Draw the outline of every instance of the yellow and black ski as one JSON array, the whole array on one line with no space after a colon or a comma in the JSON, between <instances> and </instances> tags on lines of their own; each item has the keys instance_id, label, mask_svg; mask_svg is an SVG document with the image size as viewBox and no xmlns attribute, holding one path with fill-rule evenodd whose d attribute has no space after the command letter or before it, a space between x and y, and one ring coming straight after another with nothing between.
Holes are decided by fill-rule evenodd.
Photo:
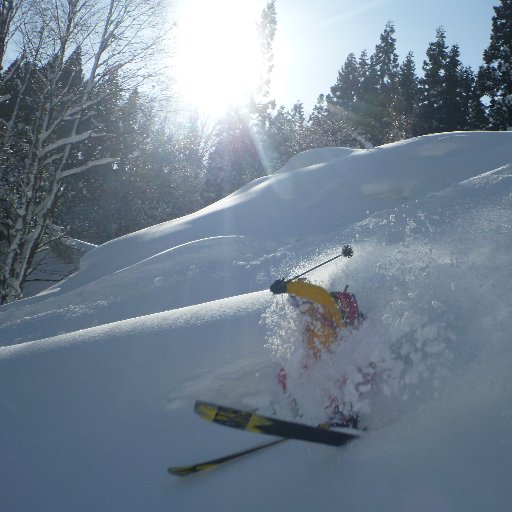
<instances>
[{"instance_id":1,"label":"yellow and black ski","mask_svg":"<svg viewBox=\"0 0 512 512\"><path fill-rule=\"evenodd\" d=\"M217 458L206 461L200 463L182 466L176 466L168 468L169 473L176 476L186 476L217 467L220 465L244 456L250 454L286 441L288 439L280 439L269 442L247 449L239 451Z\"/></svg>"},{"instance_id":2,"label":"yellow and black ski","mask_svg":"<svg viewBox=\"0 0 512 512\"><path fill-rule=\"evenodd\" d=\"M238 429L275 436L281 438L251 448L242 450L217 458L194 464L183 466L176 466L168 468L169 473L176 476L186 476L217 467L222 464L275 445L291 439L300 440L335 446L340 446L360 437L362 433L355 429L329 430L331 426L327 423L315 426L269 417L252 412L202 401L196 401L194 405L194 411L203 418L212 422Z\"/></svg>"},{"instance_id":3,"label":"yellow and black ski","mask_svg":"<svg viewBox=\"0 0 512 512\"><path fill-rule=\"evenodd\" d=\"M354 429L331 430L328 423L317 426L309 425L260 415L256 413L197 400L194 405L194 411L203 418L209 421L238 429L289 439L301 440L334 446L341 446L361 436L361 432Z\"/></svg>"}]
</instances>

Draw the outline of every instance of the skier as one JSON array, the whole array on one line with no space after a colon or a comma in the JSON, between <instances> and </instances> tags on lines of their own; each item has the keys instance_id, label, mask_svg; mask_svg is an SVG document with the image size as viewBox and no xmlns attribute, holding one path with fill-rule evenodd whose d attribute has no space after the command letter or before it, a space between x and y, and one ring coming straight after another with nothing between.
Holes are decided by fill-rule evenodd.
<instances>
[{"instance_id":1,"label":"skier","mask_svg":"<svg viewBox=\"0 0 512 512\"><path fill-rule=\"evenodd\" d=\"M332 345L337 339L342 328L358 326L362 319L355 296L347 291L347 286L343 292L329 292L320 286L310 283L305 280L287 281L278 278L270 287L270 291L275 294L281 294L286 293L290 294L290 301L293 306L299 308L307 320L305 336L308 348L316 359L320 357L322 350Z\"/></svg>"},{"instance_id":2,"label":"skier","mask_svg":"<svg viewBox=\"0 0 512 512\"><path fill-rule=\"evenodd\" d=\"M331 347L340 337L341 330L348 327L357 328L365 317L360 313L355 296L347 291L347 286L343 292L329 292L322 287L303 280L290 280L278 279L270 286L270 291L275 294L289 294L291 304L299 310L306 320L306 326L304 332L304 339L309 353L314 360L329 352ZM351 404L341 403L338 397L333 394L328 397L327 413L331 426L339 426L356 428L359 420L358 412L353 412ZM278 375L279 384L285 393L287 392L287 374L285 369L281 368ZM291 398L292 406L298 410L296 399ZM340 384L344 386L345 379L341 379ZM307 368L308 364L306 362L303 368Z\"/></svg>"}]
</instances>

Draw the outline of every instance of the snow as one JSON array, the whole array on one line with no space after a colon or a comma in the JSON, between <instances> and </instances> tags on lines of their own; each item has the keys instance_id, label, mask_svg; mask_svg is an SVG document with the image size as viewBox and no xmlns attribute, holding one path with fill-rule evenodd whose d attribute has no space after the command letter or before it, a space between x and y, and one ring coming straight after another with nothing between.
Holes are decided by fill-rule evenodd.
<instances>
[{"instance_id":1,"label":"snow","mask_svg":"<svg viewBox=\"0 0 512 512\"><path fill-rule=\"evenodd\" d=\"M78 511L259 510L509 511L512 494L509 479L512 454L512 343L512 133L466 132L425 136L369 150L324 147L295 156L278 174L260 179L199 212L122 237L91 250L82 258L79 272L38 295L0 308L0 511ZM191 410L195 398L290 415L276 382L277 369L285 364L305 421L322 419L322 393L342 374L348 377L350 388L361 382L358 369L374 361L379 367L378 385L363 397L353 397L369 430L363 438L341 449L291 441L208 472L183 479L167 475L166 467L199 461L258 444L268 438L213 425L198 418ZM310 280L334 290L349 286L368 317L360 329L346 334L331 355L301 374L300 324L283 297L273 297L267 288L277 276L291 277L339 253L346 242L354 247L354 258L340 258L309 274Z\"/></svg>"}]
</instances>

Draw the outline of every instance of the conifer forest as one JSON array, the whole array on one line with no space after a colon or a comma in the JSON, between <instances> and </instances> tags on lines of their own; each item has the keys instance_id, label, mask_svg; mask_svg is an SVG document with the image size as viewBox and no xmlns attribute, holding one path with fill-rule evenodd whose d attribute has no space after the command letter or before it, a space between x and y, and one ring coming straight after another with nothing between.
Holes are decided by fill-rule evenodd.
<instances>
[{"instance_id":1,"label":"conifer forest","mask_svg":"<svg viewBox=\"0 0 512 512\"><path fill-rule=\"evenodd\" d=\"M504 130L512 129L512 0L496 0L489 42L477 70L462 63L458 44L448 46L446 29L432 26L432 40L425 49L421 69L417 69L416 56L410 52L402 58L397 54L397 34L393 21L384 22L375 47L340 56L340 69L333 69L333 82L329 91L318 91L318 99L310 113L300 101L289 108L277 105L271 94L273 63L272 43L279 27L274 0L263 9L258 25L262 73L247 101L214 120L205 118L200 111L182 109L173 96L172 80L162 78L162 42L173 29L162 22L163 0L0 0L0 305L23 297L23 287L32 274L37 257L54 239L65 235L97 245L151 225L189 214L218 200L255 179L275 172L297 153L313 148L335 146L366 149L426 134L451 131ZM209 88L206 76L202 87Z\"/></svg>"}]
</instances>

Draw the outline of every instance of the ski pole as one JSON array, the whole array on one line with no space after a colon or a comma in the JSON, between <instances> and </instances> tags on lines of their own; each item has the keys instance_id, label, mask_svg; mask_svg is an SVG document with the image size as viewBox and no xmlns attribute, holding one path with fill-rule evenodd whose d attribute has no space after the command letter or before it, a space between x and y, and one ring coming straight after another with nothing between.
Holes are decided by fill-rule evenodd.
<instances>
[{"instance_id":1,"label":"ski pole","mask_svg":"<svg viewBox=\"0 0 512 512\"><path fill-rule=\"evenodd\" d=\"M351 258L353 254L353 248L349 245L344 245L341 253L309 269L302 273L291 278L286 281L288 283L299 278L312 271L338 258L343 257Z\"/></svg>"}]
</instances>

